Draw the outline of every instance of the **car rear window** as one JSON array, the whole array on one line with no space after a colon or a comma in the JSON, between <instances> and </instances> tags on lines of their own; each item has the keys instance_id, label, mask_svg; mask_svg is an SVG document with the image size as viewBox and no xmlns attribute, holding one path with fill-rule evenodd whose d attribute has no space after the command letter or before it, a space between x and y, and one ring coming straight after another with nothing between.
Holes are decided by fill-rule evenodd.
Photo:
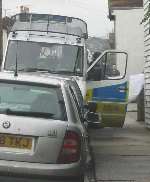
<instances>
[{"instance_id":1,"label":"car rear window","mask_svg":"<svg viewBox=\"0 0 150 182\"><path fill-rule=\"evenodd\" d=\"M0 83L0 113L12 114L16 115L27 116L35 117L50 118L56 120L63 120L63 121L67 120L66 116L66 112L65 105L62 92L60 87L48 86L31 85L25 84Z\"/></svg>"}]
</instances>

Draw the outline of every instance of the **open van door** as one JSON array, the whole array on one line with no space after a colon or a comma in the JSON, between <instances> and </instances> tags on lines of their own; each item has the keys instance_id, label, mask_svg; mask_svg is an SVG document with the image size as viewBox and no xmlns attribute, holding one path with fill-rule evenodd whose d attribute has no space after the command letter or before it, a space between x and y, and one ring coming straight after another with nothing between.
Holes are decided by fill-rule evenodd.
<instances>
[{"instance_id":1,"label":"open van door","mask_svg":"<svg viewBox=\"0 0 150 182\"><path fill-rule=\"evenodd\" d=\"M87 72L87 91L86 98L87 102L91 102L96 104L96 112L100 113L102 118L102 125L105 127L122 127L124 123L127 108L128 90L128 82L126 73L127 67L127 62L128 56L126 52L119 51L113 50L108 50L110 51L106 51L97 58L88 69Z\"/></svg>"}]
</instances>

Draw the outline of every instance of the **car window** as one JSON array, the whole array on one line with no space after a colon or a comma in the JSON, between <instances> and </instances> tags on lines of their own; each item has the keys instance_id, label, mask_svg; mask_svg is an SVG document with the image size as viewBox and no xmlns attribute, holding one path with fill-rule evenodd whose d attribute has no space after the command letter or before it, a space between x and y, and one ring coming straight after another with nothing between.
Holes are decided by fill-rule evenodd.
<instances>
[{"instance_id":1,"label":"car window","mask_svg":"<svg viewBox=\"0 0 150 182\"><path fill-rule=\"evenodd\" d=\"M82 108L84 104L84 102L82 94L80 89L76 81L73 81L71 85L70 83L72 89L74 92L78 101L80 108Z\"/></svg>"},{"instance_id":2,"label":"car window","mask_svg":"<svg viewBox=\"0 0 150 182\"><path fill-rule=\"evenodd\" d=\"M69 88L71 93L74 101L76 105L81 122L83 120L83 116L82 111L79 105L78 101L74 92L72 88L70 86Z\"/></svg>"},{"instance_id":3,"label":"car window","mask_svg":"<svg viewBox=\"0 0 150 182\"><path fill-rule=\"evenodd\" d=\"M48 116L53 119L62 120L66 120L65 115L65 106L62 93L61 88L57 87L52 87L42 86L23 84L22 84L0 83L0 113L5 112L9 110L13 113L21 113L24 115L23 113L26 113L26 115L31 116L38 116L39 113L43 117L44 117Z\"/></svg>"}]
</instances>

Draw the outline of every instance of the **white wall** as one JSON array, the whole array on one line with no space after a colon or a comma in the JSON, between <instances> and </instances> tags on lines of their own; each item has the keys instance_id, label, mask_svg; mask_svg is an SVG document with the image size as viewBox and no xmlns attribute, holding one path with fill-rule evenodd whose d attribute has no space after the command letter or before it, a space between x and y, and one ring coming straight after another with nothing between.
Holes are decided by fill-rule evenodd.
<instances>
[{"instance_id":1,"label":"white wall","mask_svg":"<svg viewBox=\"0 0 150 182\"><path fill-rule=\"evenodd\" d=\"M143 72L144 66L144 27L140 23L143 18L144 14L143 8L138 9L118 10L114 10L114 15L116 15L115 27L116 45L116 49L123 50L127 51L129 56L128 63L128 74L130 75L137 74Z\"/></svg>"},{"instance_id":2,"label":"white wall","mask_svg":"<svg viewBox=\"0 0 150 182\"><path fill-rule=\"evenodd\" d=\"M145 39L144 37L145 49L144 53L145 57L145 65L144 69L145 83L144 89L145 101L145 120L146 126L150 128L150 33L149 29L150 31L150 26L149 19L146 19L148 20L144 23L144 27ZM146 15L148 8L149 10L149 2L148 0L144 0L144 7L145 13Z\"/></svg>"}]
</instances>

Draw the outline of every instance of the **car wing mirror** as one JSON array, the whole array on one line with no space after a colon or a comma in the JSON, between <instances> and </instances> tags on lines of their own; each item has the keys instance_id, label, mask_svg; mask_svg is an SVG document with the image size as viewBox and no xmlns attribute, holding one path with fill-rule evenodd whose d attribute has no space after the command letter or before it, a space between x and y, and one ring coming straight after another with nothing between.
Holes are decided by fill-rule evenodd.
<instances>
[{"instance_id":1,"label":"car wing mirror","mask_svg":"<svg viewBox=\"0 0 150 182\"><path fill-rule=\"evenodd\" d=\"M101 128L102 126L101 121L101 117L99 117L99 114L93 112L89 112L88 114L87 112L86 118L88 125L89 128Z\"/></svg>"}]
</instances>

